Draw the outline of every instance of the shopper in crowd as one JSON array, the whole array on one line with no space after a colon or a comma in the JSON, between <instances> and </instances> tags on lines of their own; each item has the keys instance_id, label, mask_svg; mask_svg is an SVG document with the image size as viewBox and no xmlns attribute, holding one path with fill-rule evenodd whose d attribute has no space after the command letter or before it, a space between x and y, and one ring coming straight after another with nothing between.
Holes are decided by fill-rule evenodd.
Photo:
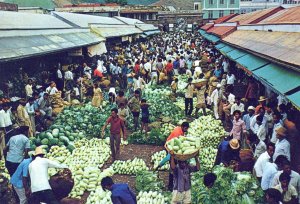
<instances>
[{"instance_id":1,"label":"shopper in crowd","mask_svg":"<svg viewBox=\"0 0 300 204\"><path fill-rule=\"evenodd\" d=\"M36 114L34 104L34 99L35 98L31 97L27 100L29 101L27 102L25 107L27 112L28 113L31 125L32 135L35 136L36 132L36 127L35 116Z\"/></svg>"},{"instance_id":2,"label":"shopper in crowd","mask_svg":"<svg viewBox=\"0 0 300 204\"><path fill-rule=\"evenodd\" d=\"M102 109L102 99L103 101L102 91L97 83L94 84L93 92L94 94L92 100L92 106Z\"/></svg>"},{"instance_id":3,"label":"shopper in crowd","mask_svg":"<svg viewBox=\"0 0 300 204\"><path fill-rule=\"evenodd\" d=\"M4 149L4 156L6 160L5 165L11 177L15 172L16 170L19 165L23 160L23 159L28 157L28 152L30 148L30 143L28 137L29 131L29 127L27 126L21 126L16 130L16 134L9 139Z\"/></svg>"},{"instance_id":4,"label":"shopper in crowd","mask_svg":"<svg viewBox=\"0 0 300 204\"><path fill-rule=\"evenodd\" d=\"M25 85L26 97L27 99L31 97L32 97L33 91L33 83L32 79L28 79L28 82L26 86Z\"/></svg>"},{"instance_id":5,"label":"shopper in crowd","mask_svg":"<svg viewBox=\"0 0 300 204\"><path fill-rule=\"evenodd\" d=\"M224 164L225 166L229 166L232 162L232 161L236 162L240 162L239 151L240 153L240 145L238 140L236 139L224 139L220 144L218 148L217 157L216 155L215 165Z\"/></svg>"},{"instance_id":6,"label":"shopper in crowd","mask_svg":"<svg viewBox=\"0 0 300 204\"><path fill-rule=\"evenodd\" d=\"M150 114L149 109L150 105L147 103L146 99L142 99L141 102L140 106L141 110L141 133L143 132L147 133L149 129L148 130L148 125L150 121L149 116L150 118Z\"/></svg>"},{"instance_id":7,"label":"shopper in crowd","mask_svg":"<svg viewBox=\"0 0 300 204\"><path fill-rule=\"evenodd\" d=\"M106 177L102 179L101 182L102 189L111 191L111 199L113 204L137 204L137 201L136 196L127 184L115 184L112 179L111 177Z\"/></svg>"},{"instance_id":8,"label":"shopper in crowd","mask_svg":"<svg viewBox=\"0 0 300 204\"><path fill-rule=\"evenodd\" d=\"M134 130L136 131L138 127L139 120L140 108L140 91L138 90L137 89L134 93L134 97L131 98L128 103L128 107L129 107L131 112L133 116L134 124Z\"/></svg>"},{"instance_id":9,"label":"shopper in crowd","mask_svg":"<svg viewBox=\"0 0 300 204\"><path fill-rule=\"evenodd\" d=\"M193 101L194 85L192 83L192 78L189 78L188 81L188 83L186 87L184 88L186 88L185 97L185 115L186 117L191 116L193 109Z\"/></svg>"},{"instance_id":10,"label":"shopper in crowd","mask_svg":"<svg viewBox=\"0 0 300 204\"><path fill-rule=\"evenodd\" d=\"M48 93L44 93L42 97L39 98L38 105L38 111L43 115L41 116L45 116L48 119L52 119L52 109L49 97L49 94Z\"/></svg>"},{"instance_id":11,"label":"shopper in crowd","mask_svg":"<svg viewBox=\"0 0 300 204\"><path fill-rule=\"evenodd\" d=\"M244 110L244 105L245 104L241 103L241 99L240 97L236 97L235 99L235 103L231 106L231 115L233 115L233 112L236 110L242 111L241 112L243 116Z\"/></svg>"},{"instance_id":12,"label":"shopper in crowd","mask_svg":"<svg viewBox=\"0 0 300 204\"><path fill-rule=\"evenodd\" d=\"M202 86L196 88L197 102L196 106L195 117L198 118L198 113L201 108L204 116L205 114L206 116L206 107L205 98L206 84Z\"/></svg>"},{"instance_id":13,"label":"shopper in crowd","mask_svg":"<svg viewBox=\"0 0 300 204\"><path fill-rule=\"evenodd\" d=\"M251 149L253 153L253 155L255 159L259 158L260 155L265 152L267 148L265 142L261 140L260 140L258 136L254 134L249 134L247 138L247 142Z\"/></svg>"},{"instance_id":14,"label":"shopper in crowd","mask_svg":"<svg viewBox=\"0 0 300 204\"><path fill-rule=\"evenodd\" d=\"M272 188L270 188L266 190L266 198L267 204L282 204L282 195L280 191L276 189Z\"/></svg>"},{"instance_id":15,"label":"shopper in crowd","mask_svg":"<svg viewBox=\"0 0 300 204\"><path fill-rule=\"evenodd\" d=\"M116 99L116 103L119 108L121 103L125 105L126 107L128 103L128 102L127 98L123 95L125 95L124 91L120 90L118 93L118 95Z\"/></svg>"},{"instance_id":16,"label":"shopper in crowd","mask_svg":"<svg viewBox=\"0 0 300 204\"><path fill-rule=\"evenodd\" d=\"M289 176L290 177L290 181L289 184L293 186L295 188L298 195L299 197L300 189L300 175L295 171L291 170L291 163L287 160L285 160L282 165L282 170L277 172L274 177L272 181L272 186L275 188L281 183L280 178L280 177L283 173ZM300 202L300 198L298 202L297 200L297 203Z\"/></svg>"},{"instance_id":17,"label":"shopper in crowd","mask_svg":"<svg viewBox=\"0 0 300 204\"><path fill-rule=\"evenodd\" d=\"M283 164L287 159L285 156L281 155L280 155L274 160L273 160L274 162L271 161L266 163L264 167L261 182L261 187L264 191L270 188L272 188L272 184L274 177L278 171L282 169L283 165ZM275 148L276 150L276 147Z\"/></svg>"},{"instance_id":18,"label":"shopper in crowd","mask_svg":"<svg viewBox=\"0 0 300 204\"><path fill-rule=\"evenodd\" d=\"M58 162L50 160L44 157L45 154L42 148L43 147L36 147L33 160L29 165L29 173L31 189L31 195L29 201L30 204L38 204L42 202L44 203L59 204L59 203L56 198L49 183L48 176L48 169L51 168L58 168L62 169L64 168L68 168L67 165L63 164L59 164Z\"/></svg>"},{"instance_id":19,"label":"shopper in crowd","mask_svg":"<svg viewBox=\"0 0 300 204\"><path fill-rule=\"evenodd\" d=\"M64 87L64 81L62 72L60 64L58 67L57 65L56 75L55 73L55 78L57 86L57 89L62 91Z\"/></svg>"},{"instance_id":20,"label":"shopper in crowd","mask_svg":"<svg viewBox=\"0 0 300 204\"><path fill-rule=\"evenodd\" d=\"M28 126L29 128L29 133L28 133L30 137L33 136L32 124L31 123L30 117L27 111L25 105L26 107L26 101L25 99L21 99L16 103L18 103L17 110L17 117L18 125L21 126Z\"/></svg>"},{"instance_id":21,"label":"shopper in crowd","mask_svg":"<svg viewBox=\"0 0 300 204\"><path fill-rule=\"evenodd\" d=\"M280 184L276 185L274 188L280 191L282 195L284 204L285 203L297 203L298 198L298 194L297 191L294 186L290 184L291 176L285 173L281 173L279 177Z\"/></svg>"},{"instance_id":22,"label":"shopper in crowd","mask_svg":"<svg viewBox=\"0 0 300 204\"><path fill-rule=\"evenodd\" d=\"M231 131L230 132L230 136L238 140L243 140L246 133L246 127L245 122L241 119L241 115L242 115L240 110L237 110L233 112L234 118L232 122L233 126Z\"/></svg>"},{"instance_id":23,"label":"shopper in crowd","mask_svg":"<svg viewBox=\"0 0 300 204\"><path fill-rule=\"evenodd\" d=\"M266 102L268 99L264 96L260 96L258 101L259 103L260 104L256 106L255 111L255 115L259 114L261 108L264 108L264 110L268 109L269 107L266 106Z\"/></svg>"},{"instance_id":24,"label":"shopper in crowd","mask_svg":"<svg viewBox=\"0 0 300 204\"><path fill-rule=\"evenodd\" d=\"M249 133L250 129L250 127L251 121L254 116L255 108L253 106L249 106L247 110L248 113L243 116L243 120L245 123L247 132Z\"/></svg>"},{"instance_id":25,"label":"shopper in crowd","mask_svg":"<svg viewBox=\"0 0 300 204\"><path fill-rule=\"evenodd\" d=\"M219 111L218 111L220 99L222 99L222 96L220 92L221 84L217 84L216 88L212 93L210 97L211 103L213 104L213 108L215 119L219 119Z\"/></svg>"},{"instance_id":26,"label":"shopper in crowd","mask_svg":"<svg viewBox=\"0 0 300 204\"><path fill-rule=\"evenodd\" d=\"M110 147L112 154L112 162L119 158L120 152L121 135L125 136L124 137L124 140L126 140L126 134L125 129L124 122L118 115L118 109L114 108L111 111L111 115L107 120L105 124L102 128L102 136L103 138L105 134L105 130L108 125L110 125Z\"/></svg>"},{"instance_id":27,"label":"shopper in crowd","mask_svg":"<svg viewBox=\"0 0 300 204\"><path fill-rule=\"evenodd\" d=\"M260 183L265 167L266 163L268 162L272 162L272 158L275 150L275 145L272 143L268 143L267 146L267 150L258 157L255 163L254 168L254 172Z\"/></svg>"},{"instance_id":28,"label":"shopper in crowd","mask_svg":"<svg viewBox=\"0 0 300 204\"><path fill-rule=\"evenodd\" d=\"M50 96L55 94L59 92L57 88L56 87L56 83L53 81L51 81L49 87L46 88L46 94L47 92Z\"/></svg>"},{"instance_id":29,"label":"shopper in crowd","mask_svg":"<svg viewBox=\"0 0 300 204\"><path fill-rule=\"evenodd\" d=\"M287 137L287 132L286 128L282 127L280 127L275 130L276 134L276 136L278 140L275 145L275 151L273 156L273 160L277 160L276 159L278 155L282 155L286 156L289 161L290 161L290 144L288 140L286 139Z\"/></svg>"},{"instance_id":30,"label":"shopper in crowd","mask_svg":"<svg viewBox=\"0 0 300 204\"><path fill-rule=\"evenodd\" d=\"M10 182L18 196L20 202L18 203L23 204L24 204L28 203L28 199L30 195L31 191L30 190L29 173L28 169L30 164L32 160L32 158L27 158L29 159L24 159L17 168L15 172L12 176L10 180Z\"/></svg>"},{"instance_id":31,"label":"shopper in crowd","mask_svg":"<svg viewBox=\"0 0 300 204\"><path fill-rule=\"evenodd\" d=\"M0 158L3 159L4 159L4 155L3 152L5 145L8 141L6 134L8 132L12 129L12 123L11 116L10 105L7 101L6 103L0 104Z\"/></svg>"}]
</instances>

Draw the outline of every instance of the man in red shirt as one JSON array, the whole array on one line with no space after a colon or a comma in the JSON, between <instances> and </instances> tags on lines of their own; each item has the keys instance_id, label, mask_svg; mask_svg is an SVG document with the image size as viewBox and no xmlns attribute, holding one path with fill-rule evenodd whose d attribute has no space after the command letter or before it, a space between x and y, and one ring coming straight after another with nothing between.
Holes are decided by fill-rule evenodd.
<instances>
[{"instance_id":1,"label":"man in red shirt","mask_svg":"<svg viewBox=\"0 0 300 204\"><path fill-rule=\"evenodd\" d=\"M122 132L125 141L126 139L125 132L125 128L123 120L118 116L118 110L117 108L113 108L111 111L111 115L107 120L105 124L102 129L102 137L104 137L104 132L108 124L109 125L110 123L110 146L112 154L112 161L113 161L119 156L120 152L121 134Z\"/></svg>"},{"instance_id":2,"label":"man in red shirt","mask_svg":"<svg viewBox=\"0 0 300 204\"><path fill-rule=\"evenodd\" d=\"M171 60L169 60L165 67L166 73L166 74L168 78L169 83L173 82L172 81L173 71L173 65Z\"/></svg>"},{"instance_id":3,"label":"man in red shirt","mask_svg":"<svg viewBox=\"0 0 300 204\"><path fill-rule=\"evenodd\" d=\"M176 138L180 136L184 136L184 135L187 131L189 127L189 123L187 122L183 122L181 126L179 126L175 127L173 131L171 133L167 139L167 143L170 140L174 138Z\"/></svg>"}]
</instances>

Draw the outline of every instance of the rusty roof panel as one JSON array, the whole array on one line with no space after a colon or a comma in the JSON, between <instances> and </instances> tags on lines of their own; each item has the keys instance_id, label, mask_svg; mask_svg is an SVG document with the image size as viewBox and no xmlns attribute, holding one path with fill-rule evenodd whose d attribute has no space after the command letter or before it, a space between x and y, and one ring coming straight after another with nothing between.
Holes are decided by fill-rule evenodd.
<instances>
[{"instance_id":1,"label":"rusty roof panel","mask_svg":"<svg viewBox=\"0 0 300 204\"><path fill-rule=\"evenodd\" d=\"M283 7L277 7L275 8L271 8L257 11L249 13L239 15L234 17L227 21L228 22L237 22L241 25L252 24L257 23L280 11L284 9Z\"/></svg>"},{"instance_id":2,"label":"rusty roof panel","mask_svg":"<svg viewBox=\"0 0 300 204\"><path fill-rule=\"evenodd\" d=\"M213 24L207 24L203 26L202 25L201 29L206 31L207 30L213 27L215 25Z\"/></svg>"},{"instance_id":3,"label":"rusty roof panel","mask_svg":"<svg viewBox=\"0 0 300 204\"><path fill-rule=\"evenodd\" d=\"M300 33L277 32L255 31L250 31L238 30L223 39L223 41L233 44L246 49L257 53L263 55L270 57L274 59L282 62L286 62L293 65L300 66Z\"/></svg>"},{"instance_id":4,"label":"rusty roof panel","mask_svg":"<svg viewBox=\"0 0 300 204\"><path fill-rule=\"evenodd\" d=\"M300 6L295 7L289 8L280 11L259 22L259 24L299 24L300 22Z\"/></svg>"},{"instance_id":5,"label":"rusty roof panel","mask_svg":"<svg viewBox=\"0 0 300 204\"><path fill-rule=\"evenodd\" d=\"M236 14L232 14L221 17L215 20L214 23L217 24L221 23L226 22L234 17L238 15L237 12Z\"/></svg>"},{"instance_id":6,"label":"rusty roof panel","mask_svg":"<svg viewBox=\"0 0 300 204\"><path fill-rule=\"evenodd\" d=\"M236 30L236 27L234 26L215 26L206 31L209 33L212 33L222 38L223 38Z\"/></svg>"}]
</instances>

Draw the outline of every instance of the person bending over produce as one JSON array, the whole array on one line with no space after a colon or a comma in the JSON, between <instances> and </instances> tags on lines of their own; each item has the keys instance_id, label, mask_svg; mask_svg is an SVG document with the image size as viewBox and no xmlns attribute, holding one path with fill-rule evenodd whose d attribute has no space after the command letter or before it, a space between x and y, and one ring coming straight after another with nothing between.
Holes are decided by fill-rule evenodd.
<instances>
[{"instance_id":1,"label":"person bending over produce","mask_svg":"<svg viewBox=\"0 0 300 204\"><path fill-rule=\"evenodd\" d=\"M53 192L48 180L48 168L69 168L64 164L60 164L56 161L52 161L46 158L42 158L44 157L44 153L42 147L37 147L35 150L33 161L29 164L29 171L31 187L31 195L29 201L30 204L38 204L41 202L49 204L59 204Z\"/></svg>"},{"instance_id":2,"label":"person bending over produce","mask_svg":"<svg viewBox=\"0 0 300 204\"><path fill-rule=\"evenodd\" d=\"M195 158L196 162L196 166L193 166L189 165L187 161L178 161L178 162L177 166L175 163L174 154L175 153L171 152L171 168L173 172L174 178L173 186L172 199L172 204L176 204L180 203L187 204L191 204L191 172L195 172L200 170L200 165L198 157L198 154Z\"/></svg>"},{"instance_id":3,"label":"person bending over produce","mask_svg":"<svg viewBox=\"0 0 300 204\"><path fill-rule=\"evenodd\" d=\"M229 166L231 161L235 161L239 162L240 160L239 154L240 150L240 145L238 140L236 139L231 139L229 142L228 139L224 139L224 141L222 141L218 148L218 150L216 158L215 165L218 165L222 163L226 166Z\"/></svg>"},{"instance_id":4,"label":"person bending over produce","mask_svg":"<svg viewBox=\"0 0 300 204\"><path fill-rule=\"evenodd\" d=\"M203 180L204 185L208 188L212 188L213 187L215 182L217 178L217 175L214 173L208 173L204 175Z\"/></svg>"},{"instance_id":5,"label":"person bending over produce","mask_svg":"<svg viewBox=\"0 0 300 204\"><path fill-rule=\"evenodd\" d=\"M103 190L110 190L112 194L111 196L112 202L114 204L135 204L137 203L136 196L133 192L129 187L128 184L114 184L114 183L111 177L106 177L102 179L101 184Z\"/></svg>"},{"instance_id":6,"label":"person bending over produce","mask_svg":"<svg viewBox=\"0 0 300 204\"><path fill-rule=\"evenodd\" d=\"M118 110L117 108L113 108L111 111L111 115L107 120L105 124L102 129L102 137L104 137L104 132L107 126L110 124L110 147L112 154L112 161L114 161L115 160L117 156L119 156L120 151L121 135L121 131L122 131L124 138L124 140L126 140L125 135L125 129L124 122L118 115Z\"/></svg>"}]
</instances>

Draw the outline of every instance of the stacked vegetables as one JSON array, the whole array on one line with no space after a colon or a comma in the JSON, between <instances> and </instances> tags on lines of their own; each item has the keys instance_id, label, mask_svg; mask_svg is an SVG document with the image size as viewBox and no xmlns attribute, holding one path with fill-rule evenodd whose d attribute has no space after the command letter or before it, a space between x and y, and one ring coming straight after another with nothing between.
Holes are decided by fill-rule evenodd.
<instances>
[{"instance_id":1,"label":"stacked vegetables","mask_svg":"<svg viewBox=\"0 0 300 204\"><path fill-rule=\"evenodd\" d=\"M175 154L179 154L179 155L183 154L185 155L194 153L198 151L199 150L199 146L196 143L196 139L192 137L185 137L181 136L177 138L175 138L171 140L166 143L167 148L169 151L173 151Z\"/></svg>"},{"instance_id":2,"label":"stacked vegetables","mask_svg":"<svg viewBox=\"0 0 300 204\"><path fill-rule=\"evenodd\" d=\"M212 167L213 168L217 153L217 149L212 147L209 147L201 149L201 152L199 156L200 157L200 161L202 170L207 171L211 171Z\"/></svg>"},{"instance_id":3,"label":"stacked vegetables","mask_svg":"<svg viewBox=\"0 0 300 204\"><path fill-rule=\"evenodd\" d=\"M8 179L10 179L10 176L5 166L5 161L4 160L0 160L0 177L4 177Z\"/></svg>"},{"instance_id":4,"label":"stacked vegetables","mask_svg":"<svg viewBox=\"0 0 300 204\"><path fill-rule=\"evenodd\" d=\"M160 162L163 159L167 156L167 154L165 150L162 150L162 151L154 153L151 157L151 162L153 163L153 167L155 170L158 166ZM169 165L165 165L161 167L160 170L169 170Z\"/></svg>"},{"instance_id":5,"label":"stacked vegetables","mask_svg":"<svg viewBox=\"0 0 300 204\"><path fill-rule=\"evenodd\" d=\"M136 158L132 160L123 161L117 160L112 164L112 168L114 169L115 173L120 174L127 174L134 175L141 171L149 170L149 169L143 159Z\"/></svg>"},{"instance_id":6,"label":"stacked vegetables","mask_svg":"<svg viewBox=\"0 0 300 204\"><path fill-rule=\"evenodd\" d=\"M159 179L157 174L152 172L153 171L141 171L137 173L136 178L136 191L138 192L142 191L146 192L153 191L162 191L162 190L164 186L163 182Z\"/></svg>"},{"instance_id":7,"label":"stacked vegetables","mask_svg":"<svg viewBox=\"0 0 300 204\"><path fill-rule=\"evenodd\" d=\"M169 203L169 199L162 194L158 192L155 191L143 192L142 191L138 194L137 199L137 203L140 204L165 204Z\"/></svg>"}]
</instances>

